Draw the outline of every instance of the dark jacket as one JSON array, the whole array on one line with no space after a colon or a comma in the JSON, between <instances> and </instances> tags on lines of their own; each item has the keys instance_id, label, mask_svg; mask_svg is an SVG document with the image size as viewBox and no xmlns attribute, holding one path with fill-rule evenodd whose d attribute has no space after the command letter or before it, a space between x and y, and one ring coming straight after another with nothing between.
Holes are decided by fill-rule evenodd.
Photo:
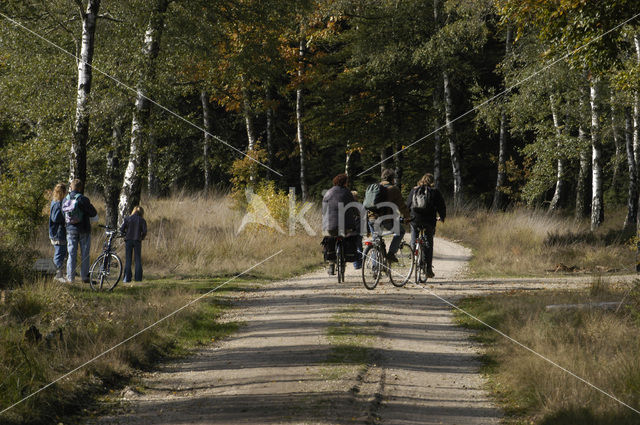
<instances>
[{"instance_id":1,"label":"dark jacket","mask_svg":"<svg viewBox=\"0 0 640 425\"><path fill-rule=\"evenodd\" d=\"M410 211L407 207L405 202L402 196L401 191L398 187L385 180L379 183L386 188L386 195L385 202L389 202L395 204L397 207L401 217L408 219L410 218ZM393 225L394 221L390 219L382 221L382 225L384 228L391 229ZM381 215L371 211L368 212L369 221L374 221ZM391 214L391 210L387 212L381 214L386 215Z\"/></svg>"},{"instance_id":2,"label":"dark jacket","mask_svg":"<svg viewBox=\"0 0 640 425\"><path fill-rule=\"evenodd\" d=\"M424 225L436 226L436 213L438 214L442 222L444 222L446 217L446 206L442 195L436 187L427 189L433 191L432 195L433 197L434 208L426 213L420 213L415 211L412 207L413 196L420 186L416 186L411 191L408 197L406 206L411 212L412 223L417 226Z\"/></svg>"},{"instance_id":3,"label":"dark jacket","mask_svg":"<svg viewBox=\"0 0 640 425\"><path fill-rule=\"evenodd\" d=\"M125 234L125 240L137 240L141 241L145 239L147 232L147 227L146 222L142 216L135 214L133 214L126 218L120 228L120 231Z\"/></svg>"},{"instance_id":4,"label":"dark jacket","mask_svg":"<svg viewBox=\"0 0 640 425\"><path fill-rule=\"evenodd\" d=\"M71 224L69 223L66 225L67 231L76 231L80 233L88 233L91 231L90 218L94 217L98 214L95 208L87 197L82 194L78 199L79 206L83 213L82 221L77 224ZM74 197L78 192L72 190L67 196Z\"/></svg>"},{"instance_id":5,"label":"dark jacket","mask_svg":"<svg viewBox=\"0 0 640 425\"><path fill-rule=\"evenodd\" d=\"M62 201L52 201L50 206L49 229L49 237L52 241L56 241L66 245L66 235L65 220L64 215L62 211Z\"/></svg>"},{"instance_id":6,"label":"dark jacket","mask_svg":"<svg viewBox=\"0 0 640 425\"><path fill-rule=\"evenodd\" d=\"M328 236L337 236L339 231L339 206L342 202L343 207L352 202L356 202L350 190L343 186L334 186L327 191L323 198L322 207L322 223L323 235ZM355 207L351 207L345 211L344 223L345 227L344 231L347 233L354 232L359 232L358 228L360 221L359 209Z\"/></svg>"}]
</instances>

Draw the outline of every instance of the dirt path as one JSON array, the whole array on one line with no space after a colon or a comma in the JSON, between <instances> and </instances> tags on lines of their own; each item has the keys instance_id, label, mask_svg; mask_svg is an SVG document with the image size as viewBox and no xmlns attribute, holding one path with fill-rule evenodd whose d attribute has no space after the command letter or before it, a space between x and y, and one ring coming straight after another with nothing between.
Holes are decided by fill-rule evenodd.
<instances>
[{"instance_id":1,"label":"dirt path","mask_svg":"<svg viewBox=\"0 0 640 425\"><path fill-rule=\"evenodd\" d=\"M117 413L90 422L103 424L490 424L498 422L501 414L482 389L483 380L478 371L477 348L470 342L468 332L453 325L451 310L423 288L412 285L399 290L385 280L372 292L363 288L359 273L348 266L347 283L341 285L321 271L298 278L247 290L227 319L247 323L238 332L218 346L201 350L185 359L161 365L157 371L144 376L142 393L127 391L123 397L124 403ZM523 281L475 281L462 279L471 253L460 245L437 238L434 265L437 276L427 288L452 301L460 296L488 291L544 287L549 285L534 279ZM574 286L583 284L569 281L557 285Z\"/></svg>"}]
</instances>

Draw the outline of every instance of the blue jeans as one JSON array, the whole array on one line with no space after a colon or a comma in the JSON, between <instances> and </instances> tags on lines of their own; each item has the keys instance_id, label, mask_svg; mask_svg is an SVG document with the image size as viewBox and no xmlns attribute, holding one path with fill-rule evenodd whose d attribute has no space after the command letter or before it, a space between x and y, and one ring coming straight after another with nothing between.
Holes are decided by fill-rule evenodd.
<instances>
[{"instance_id":1,"label":"blue jeans","mask_svg":"<svg viewBox=\"0 0 640 425\"><path fill-rule=\"evenodd\" d=\"M80 233L74 230L68 230L67 235L67 249L68 253L67 266L67 278L69 281L73 281L75 277L77 261L78 245L80 245L81 257L81 277L84 282L89 280L90 257L91 235L90 233Z\"/></svg>"},{"instance_id":2,"label":"blue jeans","mask_svg":"<svg viewBox=\"0 0 640 425\"><path fill-rule=\"evenodd\" d=\"M357 256L357 260L353 262L353 265L354 269L360 269L362 266L362 254L363 250L362 237L361 235L358 235L357 247L357 251L358 255Z\"/></svg>"},{"instance_id":3,"label":"blue jeans","mask_svg":"<svg viewBox=\"0 0 640 425\"><path fill-rule=\"evenodd\" d=\"M413 250L415 250L415 246L419 231L420 228L424 228L424 243L425 261L428 268L432 268L433 250L433 240L435 232L435 228L427 225L418 227L411 223L411 246Z\"/></svg>"},{"instance_id":4,"label":"blue jeans","mask_svg":"<svg viewBox=\"0 0 640 425\"><path fill-rule=\"evenodd\" d=\"M143 273L141 258L141 241L137 240L125 240L125 262L124 275L123 282L130 282L132 275L132 255L135 262L135 275L134 277L135 281L141 281Z\"/></svg>"},{"instance_id":5,"label":"blue jeans","mask_svg":"<svg viewBox=\"0 0 640 425\"><path fill-rule=\"evenodd\" d=\"M60 245L54 245L54 252L53 261L55 266L57 270L62 270L65 265L65 261L67 254L67 249L66 240Z\"/></svg>"}]
</instances>

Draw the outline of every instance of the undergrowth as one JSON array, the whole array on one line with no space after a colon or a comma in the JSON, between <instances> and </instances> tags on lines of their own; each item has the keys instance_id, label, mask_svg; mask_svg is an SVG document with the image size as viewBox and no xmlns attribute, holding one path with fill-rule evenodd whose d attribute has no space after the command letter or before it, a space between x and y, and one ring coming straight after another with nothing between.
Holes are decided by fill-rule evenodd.
<instances>
[{"instance_id":1,"label":"undergrowth","mask_svg":"<svg viewBox=\"0 0 640 425\"><path fill-rule=\"evenodd\" d=\"M610 216L602 227L595 232L590 232L587 220L580 221L543 211L526 209L517 209L505 212L493 212L482 209L465 210L448 217L445 223L438 226L438 234L462 242L472 248L474 254L471 263L472 273L482 276L506 276L539 275L551 272L589 272L594 273L629 272L635 270L635 251L631 241L633 234L623 230L619 225L623 220L622 212L616 212Z\"/></svg>"},{"instance_id":2,"label":"undergrowth","mask_svg":"<svg viewBox=\"0 0 640 425\"><path fill-rule=\"evenodd\" d=\"M460 303L460 307L545 357L574 373L600 389L618 398L636 409L640 409L640 360L637 355L640 345L636 336L640 330L640 322L635 301L616 312L596 308L547 310L546 305L554 304L593 303L603 301L620 301L623 295L614 291L597 281L590 290L569 292L549 291L532 293L526 292L465 299ZM536 355L517 345L464 314L457 311L457 321L464 326L478 331L476 337L485 347L483 372L488 375L490 388L505 411L507 424L543 424L566 425L572 424L623 425L637 423L637 413L598 391Z\"/></svg>"}]
</instances>

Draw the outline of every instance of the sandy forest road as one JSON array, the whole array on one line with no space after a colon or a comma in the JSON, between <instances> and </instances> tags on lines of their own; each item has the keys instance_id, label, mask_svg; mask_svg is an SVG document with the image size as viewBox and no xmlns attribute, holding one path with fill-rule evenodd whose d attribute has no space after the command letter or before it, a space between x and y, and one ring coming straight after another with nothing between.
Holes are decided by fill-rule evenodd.
<instances>
[{"instance_id":1,"label":"sandy forest road","mask_svg":"<svg viewBox=\"0 0 640 425\"><path fill-rule=\"evenodd\" d=\"M321 271L294 279L247 290L236 302L236 307L227 319L247 323L238 332L217 346L203 349L182 360L161 365L157 371L143 377L143 393L125 392L122 406L115 414L90 421L101 424L472 424L490 424L499 422L500 413L483 390L476 347L469 341L469 333L453 325L451 309L423 288L410 284L405 288L395 288L384 279L375 291L366 291L359 276L349 265L346 284L341 285ZM471 252L457 244L437 238L434 267L438 276L427 288L445 299L456 300L461 296L489 291L550 287L533 279L484 281L462 279ZM552 284L565 287L583 285L582 281L570 279Z\"/></svg>"}]
</instances>

